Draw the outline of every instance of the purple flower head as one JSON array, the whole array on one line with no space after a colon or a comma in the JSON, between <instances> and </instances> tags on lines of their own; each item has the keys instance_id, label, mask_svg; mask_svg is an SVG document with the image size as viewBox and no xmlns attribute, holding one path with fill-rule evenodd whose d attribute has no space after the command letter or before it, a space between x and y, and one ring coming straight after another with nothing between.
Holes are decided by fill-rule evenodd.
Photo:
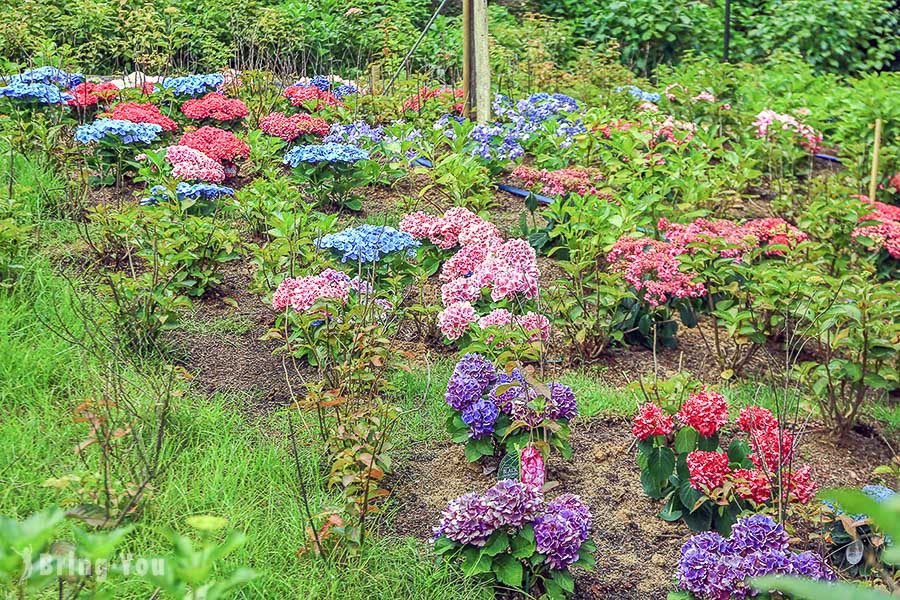
<instances>
[{"instance_id":1,"label":"purple flower head","mask_svg":"<svg viewBox=\"0 0 900 600\"><path fill-rule=\"evenodd\" d=\"M782 526L766 515L757 514L740 520L733 526L729 544L730 552L743 554L767 550L788 551L788 535Z\"/></svg>"},{"instance_id":2,"label":"purple flower head","mask_svg":"<svg viewBox=\"0 0 900 600\"><path fill-rule=\"evenodd\" d=\"M518 397L525 394L525 379L520 370L516 368L509 374L502 372L498 375L494 386L489 395L490 399L505 413L509 413L510 404ZM500 391L497 388L509 386L509 384L519 384Z\"/></svg>"},{"instance_id":3,"label":"purple flower head","mask_svg":"<svg viewBox=\"0 0 900 600\"><path fill-rule=\"evenodd\" d=\"M590 513L577 497L567 494L549 503L545 511L534 520L534 528L537 551L546 556L548 565L553 569L565 569L578 560L578 556L581 545L586 541L590 527Z\"/></svg>"},{"instance_id":4,"label":"purple flower head","mask_svg":"<svg viewBox=\"0 0 900 600\"><path fill-rule=\"evenodd\" d=\"M443 536L460 544L471 544L475 546L483 546L494 531L501 526L496 516L488 507L480 496L474 492L470 492L452 500L442 514L440 525L434 529L435 538Z\"/></svg>"},{"instance_id":5,"label":"purple flower head","mask_svg":"<svg viewBox=\"0 0 900 600\"><path fill-rule=\"evenodd\" d=\"M481 398L483 394L482 389L478 382L473 378L467 374L455 371L450 377L445 394L445 401L452 408L457 411L462 412Z\"/></svg>"},{"instance_id":6,"label":"purple flower head","mask_svg":"<svg viewBox=\"0 0 900 600\"><path fill-rule=\"evenodd\" d=\"M461 417L464 423L469 426L469 437L476 439L482 438L491 435L494 430L494 425L499 415L499 410L495 404L489 400L485 399L480 399L464 409L463 409Z\"/></svg>"},{"instance_id":7,"label":"purple flower head","mask_svg":"<svg viewBox=\"0 0 900 600\"><path fill-rule=\"evenodd\" d=\"M478 382L482 393L486 392L490 385L497 380L497 374L491 362L481 355L474 353L470 353L463 356L457 364L453 373L460 373L468 376Z\"/></svg>"},{"instance_id":8,"label":"purple flower head","mask_svg":"<svg viewBox=\"0 0 900 600\"><path fill-rule=\"evenodd\" d=\"M548 385L551 391L551 397L547 412L548 417L555 420L560 419L570 419L578 415L577 402L574 393L570 387L560 383L553 382Z\"/></svg>"},{"instance_id":9,"label":"purple flower head","mask_svg":"<svg viewBox=\"0 0 900 600\"><path fill-rule=\"evenodd\" d=\"M484 496L484 502L498 520L501 525L519 528L527 522L534 520L542 503L542 496L540 490L517 481L511 480L501 480L486 492Z\"/></svg>"},{"instance_id":10,"label":"purple flower head","mask_svg":"<svg viewBox=\"0 0 900 600\"><path fill-rule=\"evenodd\" d=\"M793 575L807 577L818 580L833 581L836 579L835 575L818 554L808 551L793 555L790 560L789 568L788 572Z\"/></svg>"}]
</instances>

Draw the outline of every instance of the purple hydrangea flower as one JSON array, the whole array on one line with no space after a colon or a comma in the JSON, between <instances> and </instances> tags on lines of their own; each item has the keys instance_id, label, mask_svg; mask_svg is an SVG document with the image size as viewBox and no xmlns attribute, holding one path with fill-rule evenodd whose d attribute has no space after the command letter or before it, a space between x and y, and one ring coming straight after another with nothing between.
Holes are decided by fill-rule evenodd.
<instances>
[{"instance_id":1,"label":"purple hydrangea flower","mask_svg":"<svg viewBox=\"0 0 900 600\"><path fill-rule=\"evenodd\" d=\"M454 371L448 382L445 394L445 400L448 405L455 410L460 412L466 409L477 401L482 398L483 394L481 386L474 378L465 373Z\"/></svg>"},{"instance_id":2,"label":"purple hydrangea flower","mask_svg":"<svg viewBox=\"0 0 900 600\"><path fill-rule=\"evenodd\" d=\"M548 408L548 417L555 420L560 419L570 419L578 415L577 402L574 393L570 387L561 383L553 382L548 385L551 391L550 405Z\"/></svg>"},{"instance_id":3,"label":"purple hydrangea flower","mask_svg":"<svg viewBox=\"0 0 900 600\"><path fill-rule=\"evenodd\" d=\"M519 369L515 368L509 373L502 372L497 376L495 384L489 395L490 399L505 413L509 413L510 404L517 398L524 393L525 385L525 380L524 376ZM518 384L508 388L498 393L498 388L502 386L507 386L510 384Z\"/></svg>"},{"instance_id":4,"label":"purple hydrangea flower","mask_svg":"<svg viewBox=\"0 0 900 600\"><path fill-rule=\"evenodd\" d=\"M757 514L740 520L733 526L729 544L732 553L747 553L767 550L788 551L788 542L789 536L782 526L766 515Z\"/></svg>"},{"instance_id":5,"label":"purple hydrangea flower","mask_svg":"<svg viewBox=\"0 0 900 600\"><path fill-rule=\"evenodd\" d=\"M470 492L451 501L443 513L440 524L434 531L435 538L443 536L461 544L470 544L476 546L483 546L491 535L500 527L500 522L496 515L478 494Z\"/></svg>"},{"instance_id":6,"label":"purple hydrangea flower","mask_svg":"<svg viewBox=\"0 0 900 600\"><path fill-rule=\"evenodd\" d=\"M461 416L462 420L469 428L469 438L478 439L491 435L494 430L494 425L499 415L499 410L495 404L489 400L485 399L480 399L464 409Z\"/></svg>"},{"instance_id":7,"label":"purple hydrangea flower","mask_svg":"<svg viewBox=\"0 0 900 600\"><path fill-rule=\"evenodd\" d=\"M577 496L566 494L549 503L544 512L535 519L534 528L537 552L545 555L548 565L553 569L565 569L577 561L581 545L587 540L591 524L590 512Z\"/></svg>"},{"instance_id":8,"label":"purple hydrangea flower","mask_svg":"<svg viewBox=\"0 0 900 600\"><path fill-rule=\"evenodd\" d=\"M791 557L788 572L793 575L807 577L818 580L833 581L836 579L835 575L818 554L808 551L795 554Z\"/></svg>"},{"instance_id":9,"label":"purple hydrangea flower","mask_svg":"<svg viewBox=\"0 0 900 600\"><path fill-rule=\"evenodd\" d=\"M501 525L519 528L527 522L533 521L542 504L542 496L540 490L517 481L509 479L498 482L484 494L484 502L498 520Z\"/></svg>"},{"instance_id":10,"label":"purple hydrangea flower","mask_svg":"<svg viewBox=\"0 0 900 600\"><path fill-rule=\"evenodd\" d=\"M469 353L462 357L455 367L454 372L464 374L478 382L482 393L486 392L489 386L497 380L497 374L491 362L481 355L474 353Z\"/></svg>"}]
</instances>

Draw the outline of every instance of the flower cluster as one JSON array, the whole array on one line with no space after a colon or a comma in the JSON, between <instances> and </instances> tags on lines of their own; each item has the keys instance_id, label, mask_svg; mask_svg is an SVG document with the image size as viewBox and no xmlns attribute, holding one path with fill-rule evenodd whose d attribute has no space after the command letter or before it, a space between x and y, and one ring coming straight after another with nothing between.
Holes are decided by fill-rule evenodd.
<instances>
[{"instance_id":1,"label":"flower cluster","mask_svg":"<svg viewBox=\"0 0 900 600\"><path fill-rule=\"evenodd\" d=\"M723 486L730 472L728 455L724 452L698 450L689 453L686 459L686 463L690 474L690 483L691 487L708 495Z\"/></svg>"},{"instance_id":2,"label":"flower cluster","mask_svg":"<svg viewBox=\"0 0 900 600\"><path fill-rule=\"evenodd\" d=\"M403 110L421 112L426 105L432 101L436 104L448 105L452 107L453 112L462 113L463 106L461 101L464 97L464 91L461 89L439 88L431 88L423 87L417 93L405 100L402 106Z\"/></svg>"},{"instance_id":3,"label":"flower cluster","mask_svg":"<svg viewBox=\"0 0 900 600\"><path fill-rule=\"evenodd\" d=\"M482 495L471 492L452 500L442 514L440 523L434 530L434 538L443 537L463 545L483 546L494 532L503 528L518 529L529 523L534 522L539 517L543 500L540 489L512 480L501 480Z\"/></svg>"},{"instance_id":4,"label":"flower cluster","mask_svg":"<svg viewBox=\"0 0 900 600\"><path fill-rule=\"evenodd\" d=\"M193 148L203 153L212 159L219 162L234 162L239 159L248 157L250 152L249 145L229 131L210 126L205 126L184 134L178 144Z\"/></svg>"},{"instance_id":5,"label":"flower cluster","mask_svg":"<svg viewBox=\"0 0 900 600\"><path fill-rule=\"evenodd\" d=\"M110 82L106 82L98 84L90 82L83 82L73 87L70 91L72 98L67 101L67 105L75 107L85 107L97 105L101 101L108 102L119 94L119 88L114 84Z\"/></svg>"},{"instance_id":6,"label":"flower cluster","mask_svg":"<svg viewBox=\"0 0 900 600\"><path fill-rule=\"evenodd\" d=\"M728 420L728 407L727 402L723 395L713 390L703 390L698 392L691 393L680 409L676 416L682 423L693 428L703 437L710 437L716 434L719 430Z\"/></svg>"},{"instance_id":7,"label":"flower cluster","mask_svg":"<svg viewBox=\"0 0 900 600\"><path fill-rule=\"evenodd\" d=\"M170 132L178 130L178 126L174 120L162 114L157 106L151 103L141 103L128 102L118 104L113 107L103 115L111 119L130 121L134 123L145 123L154 124L160 126L163 131Z\"/></svg>"},{"instance_id":8,"label":"flower cluster","mask_svg":"<svg viewBox=\"0 0 900 600\"><path fill-rule=\"evenodd\" d=\"M637 291L643 293L643 297L651 307L656 307L676 298L694 298L703 296L706 292L704 284L693 282L694 275L680 271L681 262L677 258L684 251L682 246L650 239L623 236L615 244L607 257L613 270L623 272L626 280Z\"/></svg>"},{"instance_id":9,"label":"flower cluster","mask_svg":"<svg viewBox=\"0 0 900 600\"><path fill-rule=\"evenodd\" d=\"M768 218L751 220L741 225L728 220L709 220L701 218L687 224L672 223L662 217L658 223L658 228L665 236L668 242L681 247L685 253L693 252L692 244L703 243L713 243L721 245L719 251L721 256L742 259L746 253L755 248L763 246L785 246L791 249L808 239L808 235L780 218ZM779 248L766 249L766 255L781 255L785 252Z\"/></svg>"},{"instance_id":10,"label":"flower cluster","mask_svg":"<svg viewBox=\"0 0 900 600\"><path fill-rule=\"evenodd\" d=\"M260 120L260 129L268 135L274 136L290 142L304 135L325 136L329 131L329 126L325 120L317 117L313 117L305 113L289 115L279 112L273 112Z\"/></svg>"},{"instance_id":11,"label":"flower cluster","mask_svg":"<svg viewBox=\"0 0 900 600\"><path fill-rule=\"evenodd\" d=\"M331 90L333 94L337 99L342 100L347 96L354 95L359 93L359 88L353 83L347 83L336 86Z\"/></svg>"},{"instance_id":12,"label":"flower cluster","mask_svg":"<svg viewBox=\"0 0 900 600\"><path fill-rule=\"evenodd\" d=\"M343 106L343 103L331 92L312 85L294 85L285 89L283 94L289 100L292 105L310 110L315 111L328 107L336 107Z\"/></svg>"},{"instance_id":13,"label":"flower cluster","mask_svg":"<svg viewBox=\"0 0 900 600\"><path fill-rule=\"evenodd\" d=\"M665 413L662 408L652 403L646 403L640 407L637 414L634 419L632 427L632 434L642 442L654 436L666 436L672 433L674 424L671 416Z\"/></svg>"},{"instance_id":14,"label":"flower cluster","mask_svg":"<svg viewBox=\"0 0 900 600\"><path fill-rule=\"evenodd\" d=\"M370 286L357 277L351 278L345 273L327 267L317 275L294 278L286 278L273 294L272 303L274 309L280 311L289 307L298 312L308 312L318 300L336 300L343 304L347 302L350 292L365 293L370 292Z\"/></svg>"},{"instance_id":15,"label":"flower cluster","mask_svg":"<svg viewBox=\"0 0 900 600\"><path fill-rule=\"evenodd\" d=\"M225 180L225 172L222 164L214 160L199 150L183 145L173 145L166 149L166 159L173 167L172 176L180 179L220 183Z\"/></svg>"},{"instance_id":16,"label":"flower cluster","mask_svg":"<svg viewBox=\"0 0 900 600\"><path fill-rule=\"evenodd\" d=\"M83 82L84 76L78 73L69 73L56 67L49 66L45 66L26 70L19 74L15 74L5 77L0 77L0 81L4 81L8 84L20 83L27 84L32 84L37 83L47 85L56 85L64 88L69 89Z\"/></svg>"},{"instance_id":17,"label":"flower cluster","mask_svg":"<svg viewBox=\"0 0 900 600\"><path fill-rule=\"evenodd\" d=\"M63 93L54 85L42 83L27 83L18 81L14 81L3 87L0 87L0 96L19 101L50 105L63 104L69 101L73 97L69 94Z\"/></svg>"},{"instance_id":18,"label":"flower cluster","mask_svg":"<svg viewBox=\"0 0 900 600\"><path fill-rule=\"evenodd\" d=\"M789 550L788 535L783 527L766 515L755 515L740 520L733 526L731 536L727 539L714 532L702 533L693 537L682 546L677 574L679 588L691 593L700 600L725 600L755 596L756 592L744 582L748 578L769 575L792 575L833 582L835 577L825 564L821 557L811 552L794 553Z\"/></svg>"},{"instance_id":19,"label":"flower cluster","mask_svg":"<svg viewBox=\"0 0 900 600\"><path fill-rule=\"evenodd\" d=\"M211 91L215 91L226 82L223 74L219 73L213 73L211 74L197 74L180 77L166 78L161 82L162 87L173 92L175 96L195 98Z\"/></svg>"},{"instance_id":20,"label":"flower cluster","mask_svg":"<svg viewBox=\"0 0 900 600\"><path fill-rule=\"evenodd\" d=\"M219 92L210 92L202 97L188 100L181 105L181 112L190 119L197 120L208 119L216 121L233 121L247 116L248 112L247 106L239 99L229 98Z\"/></svg>"},{"instance_id":21,"label":"flower cluster","mask_svg":"<svg viewBox=\"0 0 900 600\"><path fill-rule=\"evenodd\" d=\"M78 126L75 132L75 139L84 144L114 138L123 144L130 144L134 143L149 144L157 140L162 129L159 125L143 123L135 123L128 121L114 119L100 118L91 123Z\"/></svg>"},{"instance_id":22,"label":"flower cluster","mask_svg":"<svg viewBox=\"0 0 900 600\"><path fill-rule=\"evenodd\" d=\"M295 168L302 163L314 164L323 163L338 163L351 164L361 160L369 160L369 152L353 145L330 143L325 144L300 146L293 148L284 155L283 163Z\"/></svg>"},{"instance_id":23,"label":"flower cluster","mask_svg":"<svg viewBox=\"0 0 900 600\"><path fill-rule=\"evenodd\" d=\"M900 207L878 202L871 202L865 197L865 202L871 204L873 210L859 219L860 223L871 223L861 225L855 228L852 233L852 238L857 241L864 242L878 250L883 249L894 259L900 259Z\"/></svg>"},{"instance_id":24,"label":"flower cluster","mask_svg":"<svg viewBox=\"0 0 900 600\"><path fill-rule=\"evenodd\" d=\"M800 138L800 144L811 153L816 152L822 140L822 135L810 126L801 122L793 115L778 113L769 109L760 112L756 117L754 124L756 128L758 138L769 138L772 125L780 125L780 130L791 131Z\"/></svg>"},{"instance_id":25,"label":"flower cluster","mask_svg":"<svg viewBox=\"0 0 900 600\"><path fill-rule=\"evenodd\" d=\"M353 228L349 228L334 234L328 234L316 240L316 248L332 250L341 256L341 262L349 261L366 263L379 261L383 256L396 252L405 252L407 256L414 257L420 245L410 234L399 231L392 227L364 224Z\"/></svg>"},{"instance_id":26,"label":"flower cluster","mask_svg":"<svg viewBox=\"0 0 900 600\"><path fill-rule=\"evenodd\" d=\"M186 182L179 182L176 187L176 196L179 201L190 199L191 200L213 200L223 196L233 196L235 192L233 188L211 184L203 183L190 184ZM155 185L149 189L149 197L142 199L140 204L144 206L156 205L161 202L170 200L171 196L169 191L165 186L159 185Z\"/></svg>"},{"instance_id":27,"label":"flower cluster","mask_svg":"<svg viewBox=\"0 0 900 600\"><path fill-rule=\"evenodd\" d=\"M380 142L384 139L384 129L380 126L374 128L364 121L361 120L347 125L335 124L331 125L323 142L328 143L349 144L359 146L365 143L369 143L374 144Z\"/></svg>"},{"instance_id":28,"label":"flower cluster","mask_svg":"<svg viewBox=\"0 0 900 600\"><path fill-rule=\"evenodd\" d=\"M514 170L512 175L523 182L526 188L540 187L540 192L551 196L562 195L572 193L583 196L590 195L599 196L603 195L597 187L603 181L603 176L596 169L580 168L567 168L554 171L524 166L519 166Z\"/></svg>"},{"instance_id":29,"label":"flower cluster","mask_svg":"<svg viewBox=\"0 0 900 600\"><path fill-rule=\"evenodd\" d=\"M572 494L563 494L547 504L546 509L534 520L534 531L537 551L545 556L551 569L565 569L577 562L582 544L588 539L592 522L592 517L588 508L578 497Z\"/></svg>"},{"instance_id":30,"label":"flower cluster","mask_svg":"<svg viewBox=\"0 0 900 600\"><path fill-rule=\"evenodd\" d=\"M638 87L633 85L628 85L624 86L615 87L614 92L618 93L622 92L626 92L638 100L645 102L656 103L660 101L661 97L660 93L649 92L645 92Z\"/></svg>"}]
</instances>

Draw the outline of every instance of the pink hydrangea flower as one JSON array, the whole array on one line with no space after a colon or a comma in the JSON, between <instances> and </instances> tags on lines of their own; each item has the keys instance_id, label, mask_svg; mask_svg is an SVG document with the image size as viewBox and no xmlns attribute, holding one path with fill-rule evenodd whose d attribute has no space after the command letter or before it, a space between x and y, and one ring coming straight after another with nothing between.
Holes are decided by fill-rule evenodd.
<instances>
[{"instance_id":1,"label":"pink hydrangea flower","mask_svg":"<svg viewBox=\"0 0 900 600\"><path fill-rule=\"evenodd\" d=\"M520 451L520 481L524 484L540 490L543 488L545 480L545 467L543 457L540 451L533 445L529 444Z\"/></svg>"},{"instance_id":2,"label":"pink hydrangea flower","mask_svg":"<svg viewBox=\"0 0 900 600\"><path fill-rule=\"evenodd\" d=\"M461 301L448 306L442 311L438 315L437 319L439 328L443 335L451 340L456 340L463 336L468 330L470 325L478 320L474 307L468 302Z\"/></svg>"},{"instance_id":3,"label":"pink hydrangea flower","mask_svg":"<svg viewBox=\"0 0 900 600\"><path fill-rule=\"evenodd\" d=\"M183 145L175 145L167 148L165 158L173 167L172 175L178 179L221 183L226 178L223 166L200 151Z\"/></svg>"}]
</instances>

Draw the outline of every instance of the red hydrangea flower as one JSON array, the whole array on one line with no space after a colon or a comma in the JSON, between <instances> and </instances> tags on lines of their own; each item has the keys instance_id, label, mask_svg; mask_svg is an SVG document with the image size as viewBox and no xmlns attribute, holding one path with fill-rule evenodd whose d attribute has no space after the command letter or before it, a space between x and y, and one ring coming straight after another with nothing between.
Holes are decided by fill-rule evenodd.
<instances>
[{"instance_id":1,"label":"red hydrangea flower","mask_svg":"<svg viewBox=\"0 0 900 600\"><path fill-rule=\"evenodd\" d=\"M690 484L692 488L708 494L724 485L726 478L730 475L728 454L723 452L703 451L695 451L688 454L686 461L690 476Z\"/></svg>"},{"instance_id":2,"label":"red hydrangea flower","mask_svg":"<svg viewBox=\"0 0 900 600\"><path fill-rule=\"evenodd\" d=\"M770 429L778 426L777 418L767 409L756 406L751 407L746 407L741 409L737 420L737 424L740 429L745 432L762 431Z\"/></svg>"},{"instance_id":3,"label":"red hydrangea flower","mask_svg":"<svg viewBox=\"0 0 900 600\"><path fill-rule=\"evenodd\" d=\"M157 106L151 103L141 103L127 102L115 105L105 116L111 119L125 120L135 123L149 123L159 125L165 131L175 131L179 128L174 120L162 114Z\"/></svg>"},{"instance_id":4,"label":"red hydrangea flower","mask_svg":"<svg viewBox=\"0 0 900 600\"><path fill-rule=\"evenodd\" d=\"M119 88L114 84L110 82L106 82L98 84L90 82L84 82L77 85L69 91L73 98L67 101L69 106L80 107L94 106L101 100L107 102L119 94Z\"/></svg>"},{"instance_id":5,"label":"red hydrangea flower","mask_svg":"<svg viewBox=\"0 0 900 600\"><path fill-rule=\"evenodd\" d=\"M309 110L316 111L326 107L338 107L343 106L343 103L329 91L324 91L314 86L290 86L284 90L284 95L290 102L294 106L305 108Z\"/></svg>"},{"instance_id":6,"label":"red hydrangea flower","mask_svg":"<svg viewBox=\"0 0 900 600\"><path fill-rule=\"evenodd\" d=\"M414 95L405 100L403 104L403 109L418 112L422 110L426 103L432 100L444 103L451 107L454 112L461 113L463 108L462 103L458 101L463 99L465 94L463 89L437 88L431 88L423 87Z\"/></svg>"},{"instance_id":7,"label":"red hydrangea flower","mask_svg":"<svg viewBox=\"0 0 900 600\"><path fill-rule=\"evenodd\" d=\"M731 476L734 491L741 499L750 500L758 504L765 503L771 499L771 488L768 477L761 470L740 469L736 469Z\"/></svg>"},{"instance_id":8,"label":"red hydrangea flower","mask_svg":"<svg viewBox=\"0 0 900 600\"><path fill-rule=\"evenodd\" d=\"M673 429L673 421L671 416L666 414L660 407L652 403L648 403L641 406L633 422L632 432L639 440L643 441L653 436L663 435L667 435L671 433Z\"/></svg>"},{"instance_id":9,"label":"red hydrangea flower","mask_svg":"<svg viewBox=\"0 0 900 600\"><path fill-rule=\"evenodd\" d=\"M900 172L898 172L892 176L889 181L889 185L894 188L895 192L900 193Z\"/></svg>"},{"instance_id":10,"label":"red hydrangea flower","mask_svg":"<svg viewBox=\"0 0 900 600\"><path fill-rule=\"evenodd\" d=\"M247 143L239 139L232 132L209 126L204 126L194 131L185 133L178 144L194 148L202 152L211 158L220 162L226 161L233 162L241 158L249 156L250 149Z\"/></svg>"},{"instance_id":11,"label":"red hydrangea flower","mask_svg":"<svg viewBox=\"0 0 900 600\"><path fill-rule=\"evenodd\" d=\"M313 117L305 113L289 115L279 112L274 112L264 117L260 122L260 129L265 133L288 141L292 141L303 135L311 134L324 137L329 131L329 125L324 119Z\"/></svg>"},{"instance_id":12,"label":"red hydrangea flower","mask_svg":"<svg viewBox=\"0 0 900 600\"><path fill-rule=\"evenodd\" d=\"M217 121L230 121L247 116L248 110L246 106L241 100L229 98L219 92L211 92L200 98L187 100L182 104L181 109L184 115L193 120L209 119Z\"/></svg>"},{"instance_id":13,"label":"red hydrangea flower","mask_svg":"<svg viewBox=\"0 0 900 600\"><path fill-rule=\"evenodd\" d=\"M790 472L786 472L782 474L784 492L789 502L798 502L802 504L807 504L814 496L818 486L812 479L811 469L807 464L801 468Z\"/></svg>"},{"instance_id":14,"label":"red hydrangea flower","mask_svg":"<svg viewBox=\"0 0 900 600\"><path fill-rule=\"evenodd\" d=\"M878 202L872 202L863 195L860 200L872 205L873 211L859 218L859 222L874 222L874 224L859 226L852 231L852 239L857 240L860 236L868 239L875 250L885 249L893 259L900 259L900 207ZM898 183L900 185L900 174L897 175Z\"/></svg>"},{"instance_id":15,"label":"red hydrangea flower","mask_svg":"<svg viewBox=\"0 0 900 600\"><path fill-rule=\"evenodd\" d=\"M681 422L697 430L702 437L709 437L715 434L728 421L728 406L724 396L717 392L710 390L704 390L699 392L692 393L682 406L680 410L676 415Z\"/></svg>"},{"instance_id":16,"label":"red hydrangea flower","mask_svg":"<svg viewBox=\"0 0 900 600\"><path fill-rule=\"evenodd\" d=\"M782 430L775 426L764 430L752 430L749 435L749 440L752 451L750 458L757 467L773 472L781 465L789 464L794 454L794 437L790 432Z\"/></svg>"}]
</instances>

